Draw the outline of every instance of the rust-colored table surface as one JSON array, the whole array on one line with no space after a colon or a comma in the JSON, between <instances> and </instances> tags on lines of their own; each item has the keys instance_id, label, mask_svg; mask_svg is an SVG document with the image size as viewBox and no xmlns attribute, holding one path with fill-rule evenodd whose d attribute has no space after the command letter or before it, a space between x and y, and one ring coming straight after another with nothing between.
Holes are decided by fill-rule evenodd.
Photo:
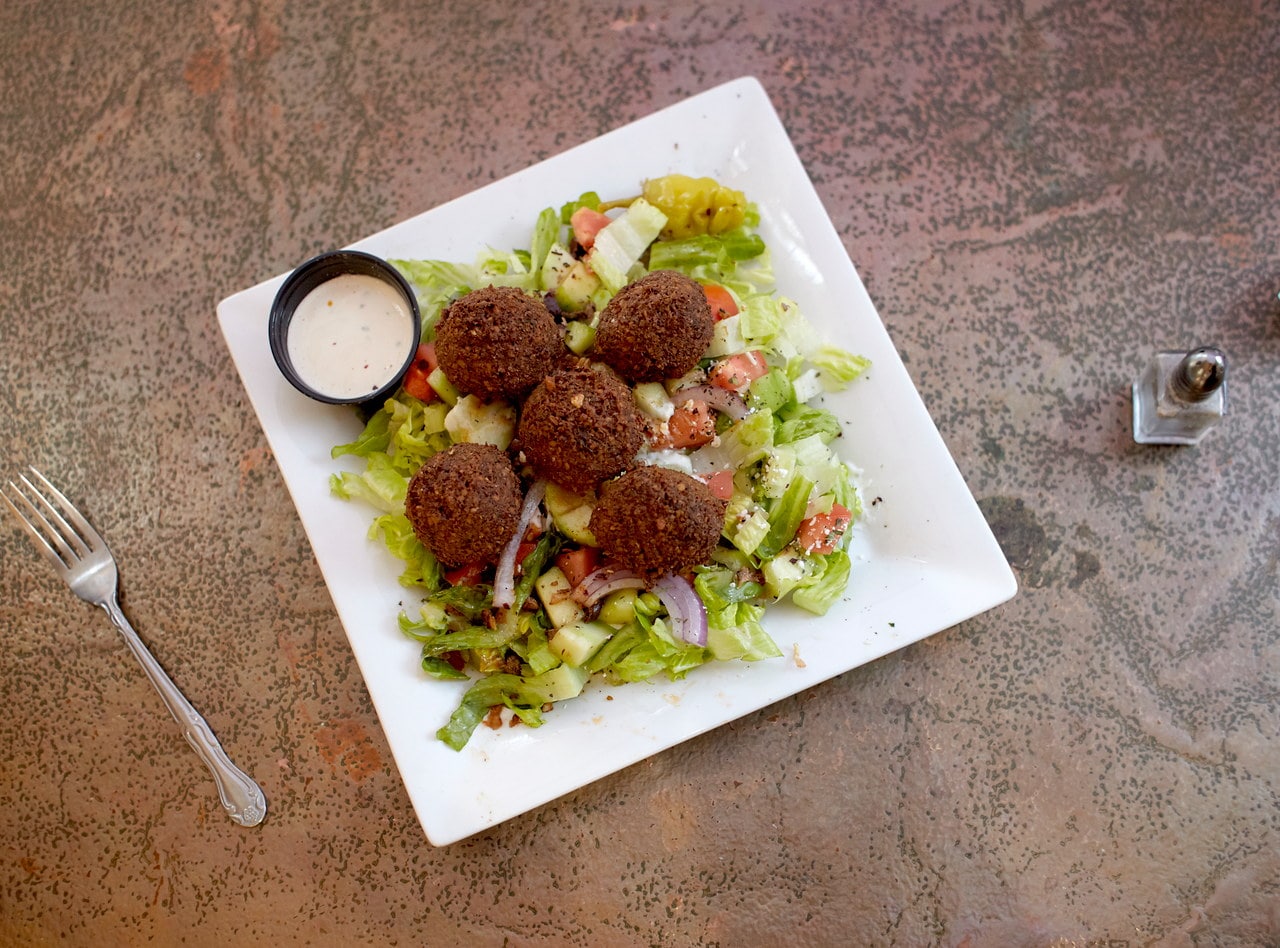
<instances>
[{"instance_id":1,"label":"rust-colored table surface","mask_svg":"<svg viewBox=\"0 0 1280 948\"><path fill-rule=\"evenodd\" d=\"M265 785L271 813L255 830L228 823L207 776L104 616L68 593L6 517L1 535L0 943L7 945L947 945L1277 945L1280 934L1280 6L1266 1L1037 2L501 3L17 1L0 9L0 364L4 476L34 462L88 508L122 560L127 612L239 762ZM306 538L215 322L219 299L683 98L746 74L766 88L945 441L1017 573L1021 590L1010 603L449 847L432 847L417 822ZM1195 448L1138 447L1131 438L1129 384L1154 351L1217 343L1229 356L1230 414Z\"/></svg>"}]
</instances>

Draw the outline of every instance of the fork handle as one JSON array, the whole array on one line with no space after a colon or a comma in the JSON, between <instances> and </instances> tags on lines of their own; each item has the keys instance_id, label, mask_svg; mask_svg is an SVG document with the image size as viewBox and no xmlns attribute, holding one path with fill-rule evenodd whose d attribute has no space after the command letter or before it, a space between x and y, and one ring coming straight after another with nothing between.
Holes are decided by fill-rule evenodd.
<instances>
[{"instance_id":1,"label":"fork handle","mask_svg":"<svg viewBox=\"0 0 1280 948\"><path fill-rule=\"evenodd\" d=\"M144 644L123 613L118 602L114 598L103 604L103 608L116 626L179 726L188 742L205 763L214 778L222 805L234 823L248 827L255 826L262 822L266 813L266 800L260 786L231 761L201 714L195 709Z\"/></svg>"}]
</instances>

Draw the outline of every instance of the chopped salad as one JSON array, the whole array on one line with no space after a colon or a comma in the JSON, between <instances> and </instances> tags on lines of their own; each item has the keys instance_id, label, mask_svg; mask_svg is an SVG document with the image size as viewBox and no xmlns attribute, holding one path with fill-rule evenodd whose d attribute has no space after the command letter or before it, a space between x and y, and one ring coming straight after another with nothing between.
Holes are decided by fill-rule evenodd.
<instances>
[{"instance_id":1,"label":"chopped salad","mask_svg":"<svg viewBox=\"0 0 1280 948\"><path fill-rule=\"evenodd\" d=\"M847 541L863 509L852 469L831 448L841 425L818 397L852 383L870 363L819 338L794 301L777 292L768 249L757 231L760 214L746 196L711 179L670 175L644 182L640 195L605 202L594 191L537 215L527 250L484 249L471 264L434 260L393 260L417 293L423 319L422 345L398 392L370 414L359 438L332 451L364 459L363 471L333 473L330 488L340 498L366 502L378 511L369 532L405 564L399 582L420 595L399 617L400 631L421 644L421 666L430 678L471 682L438 738L459 751L482 722L540 725L554 704L578 696L595 676L615 685L663 676L676 680L709 661L777 659L782 654L761 623L767 607L783 599L820 616L842 595L851 575ZM455 386L434 355L435 329L449 304L485 287L515 287L544 303L580 365L593 366L601 317L618 291L655 271L674 271L696 282L712 315L711 340L691 370L676 378L628 383L645 441L628 466L672 469L699 481L721 506L724 520L710 556L690 567L655 576L613 560L594 535L600 496L539 477L520 450L518 398L482 398ZM510 456L524 494L517 525L496 561L448 564L437 558L405 511L410 481L428 459L461 443L491 444Z\"/></svg>"}]
</instances>

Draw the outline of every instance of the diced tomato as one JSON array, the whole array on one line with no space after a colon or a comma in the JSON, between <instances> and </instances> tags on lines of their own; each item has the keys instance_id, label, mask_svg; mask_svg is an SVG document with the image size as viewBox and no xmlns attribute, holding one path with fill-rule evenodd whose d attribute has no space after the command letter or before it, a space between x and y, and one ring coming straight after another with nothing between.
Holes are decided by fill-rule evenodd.
<instances>
[{"instance_id":1,"label":"diced tomato","mask_svg":"<svg viewBox=\"0 0 1280 948\"><path fill-rule=\"evenodd\" d=\"M444 576L447 582L452 586L473 586L479 583L485 567L483 563L478 561L445 571Z\"/></svg>"},{"instance_id":2,"label":"diced tomato","mask_svg":"<svg viewBox=\"0 0 1280 948\"><path fill-rule=\"evenodd\" d=\"M600 552L596 547L583 546L565 550L558 554L555 561L557 565L565 575L570 584L575 587L600 566Z\"/></svg>"},{"instance_id":3,"label":"diced tomato","mask_svg":"<svg viewBox=\"0 0 1280 948\"><path fill-rule=\"evenodd\" d=\"M851 512L840 504L833 504L831 511L823 514L817 514L803 521L798 529L796 537L801 549L808 554L825 554L833 552L839 544L851 522Z\"/></svg>"},{"instance_id":4,"label":"diced tomato","mask_svg":"<svg viewBox=\"0 0 1280 948\"><path fill-rule=\"evenodd\" d=\"M424 343L419 346L411 363L402 380L402 387L410 395L423 402L430 402L439 397L427 380L438 364L433 343Z\"/></svg>"},{"instance_id":5,"label":"diced tomato","mask_svg":"<svg viewBox=\"0 0 1280 948\"><path fill-rule=\"evenodd\" d=\"M515 567L518 572L527 555L532 552L536 546L536 541L525 540L518 544L515 556Z\"/></svg>"},{"instance_id":6,"label":"diced tomato","mask_svg":"<svg viewBox=\"0 0 1280 948\"><path fill-rule=\"evenodd\" d=\"M677 449L694 448L710 443L715 437L715 414L706 402L695 400L691 400L677 406L667 424L669 446Z\"/></svg>"},{"instance_id":7,"label":"diced tomato","mask_svg":"<svg viewBox=\"0 0 1280 948\"><path fill-rule=\"evenodd\" d=\"M577 209L570 218L570 223L575 241L585 249L591 249L598 232L613 221L609 216L594 209L585 206Z\"/></svg>"},{"instance_id":8,"label":"diced tomato","mask_svg":"<svg viewBox=\"0 0 1280 948\"><path fill-rule=\"evenodd\" d=\"M717 472L707 479L706 483L712 494L720 500L730 500L734 490L734 473L731 469Z\"/></svg>"},{"instance_id":9,"label":"diced tomato","mask_svg":"<svg viewBox=\"0 0 1280 948\"><path fill-rule=\"evenodd\" d=\"M742 394L753 381L768 372L768 364L762 352L752 351L727 357L717 362L708 372L708 381L715 386Z\"/></svg>"},{"instance_id":10,"label":"diced tomato","mask_svg":"<svg viewBox=\"0 0 1280 948\"><path fill-rule=\"evenodd\" d=\"M717 284L704 284L703 288L714 319L718 321L738 314L739 309L734 298L728 289Z\"/></svg>"}]
</instances>

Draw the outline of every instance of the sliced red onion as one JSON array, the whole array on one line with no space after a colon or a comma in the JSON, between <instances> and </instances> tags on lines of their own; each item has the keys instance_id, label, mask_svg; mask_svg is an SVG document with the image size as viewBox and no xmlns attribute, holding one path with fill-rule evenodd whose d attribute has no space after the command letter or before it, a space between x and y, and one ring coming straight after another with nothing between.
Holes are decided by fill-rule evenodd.
<instances>
[{"instance_id":1,"label":"sliced red onion","mask_svg":"<svg viewBox=\"0 0 1280 948\"><path fill-rule=\"evenodd\" d=\"M671 394L671 400L678 405L687 399L695 398L724 413L735 420L741 420L747 416L750 410L744 398L735 392L707 383L701 383L682 387Z\"/></svg>"},{"instance_id":2,"label":"sliced red onion","mask_svg":"<svg viewBox=\"0 0 1280 948\"><path fill-rule=\"evenodd\" d=\"M517 550L545 494L545 482L539 480L533 483L526 494L516 530L504 548L496 568L493 599L494 606L499 609L505 609L514 604L514 580Z\"/></svg>"},{"instance_id":3,"label":"sliced red onion","mask_svg":"<svg viewBox=\"0 0 1280 948\"><path fill-rule=\"evenodd\" d=\"M572 591L572 599L583 607L588 608L609 594L622 589L633 589L644 588L646 584L635 572L629 569L603 567L596 570L583 579Z\"/></svg>"},{"instance_id":4,"label":"sliced red onion","mask_svg":"<svg viewBox=\"0 0 1280 948\"><path fill-rule=\"evenodd\" d=\"M708 624L705 606L688 579L668 573L654 585L653 591L663 603L666 608L676 635L687 643L702 646L707 644Z\"/></svg>"}]
</instances>

